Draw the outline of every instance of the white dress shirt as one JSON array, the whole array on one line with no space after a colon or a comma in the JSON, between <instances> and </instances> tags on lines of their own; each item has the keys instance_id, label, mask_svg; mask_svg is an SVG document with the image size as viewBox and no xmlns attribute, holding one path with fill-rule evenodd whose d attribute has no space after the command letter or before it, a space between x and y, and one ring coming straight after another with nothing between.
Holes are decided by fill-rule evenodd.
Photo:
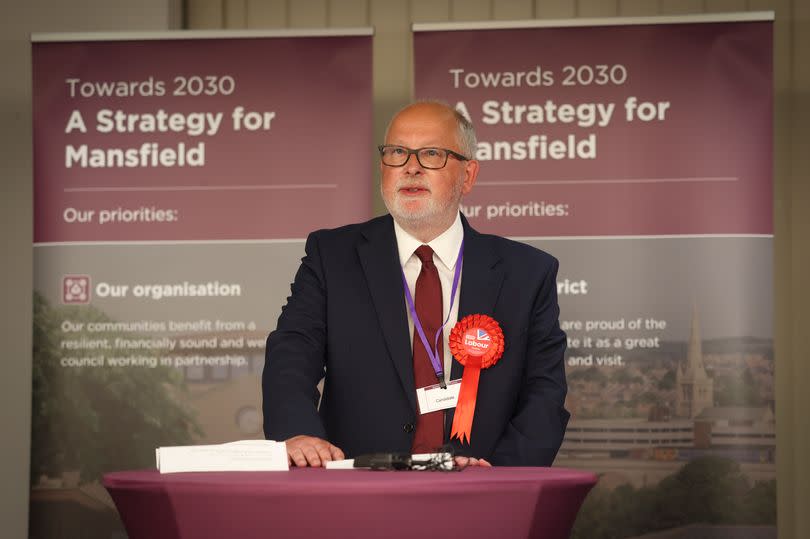
<instances>
[{"instance_id":1,"label":"white dress shirt","mask_svg":"<svg viewBox=\"0 0 810 539\"><path fill-rule=\"evenodd\" d=\"M442 310L443 321L447 320L443 332L444 353L443 357L445 380L449 381L453 359L449 347L449 335L458 319L458 311L461 280L460 276L455 299L450 310L452 287L456 263L464 234L462 223L458 213L455 221L448 229L427 244L434 250L433 260L437 268L442 288L443 305ZM394 225L400 262L408 285L415 302L415 291L416 281L421 270L422 263L415 254L415 250L424 243L413 237L394 221ZM411 342L413 346L414 324L406 299L404 300L408 319ZM431 345L435 335L426 335ZM422 347L421 341L416 344Z\"/></svg>"}]
</instances>

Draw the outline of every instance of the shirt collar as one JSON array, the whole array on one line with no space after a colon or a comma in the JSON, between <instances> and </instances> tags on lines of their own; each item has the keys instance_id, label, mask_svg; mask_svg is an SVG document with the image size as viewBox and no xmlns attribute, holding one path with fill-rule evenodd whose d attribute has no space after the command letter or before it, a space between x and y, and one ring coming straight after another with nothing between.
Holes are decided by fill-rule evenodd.
<instances>
[{"instance_id":1,"label":"shirt collar","mask_svg":"<svg viewBox=\"0 0 810 539\"><path fill-rule=\"evenodd\" d=\"M460 213L456 213L456 218L452 225L440 235L428 243L443 265L450 270L454 270L464 233L460 217ZM394 225L400 262L403 267L414 253L417 248L424 244L420 241L412 236L406 231L394 220Z\"/></svg>"}]
</instances>

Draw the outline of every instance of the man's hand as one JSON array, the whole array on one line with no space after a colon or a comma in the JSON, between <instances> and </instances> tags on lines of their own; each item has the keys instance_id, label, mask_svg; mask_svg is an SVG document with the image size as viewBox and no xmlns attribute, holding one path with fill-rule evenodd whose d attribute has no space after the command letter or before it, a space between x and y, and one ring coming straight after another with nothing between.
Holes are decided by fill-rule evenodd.
<instances>
[{"instance_id":1,"label":"man's hand","mask_svg":"<svg viewBox=\"0 0 810 539\"><path fill-rule=\"evenodd\" d=\"M299 435L286 440L286 447L289 463L299 467L305 467L308 465L312 467L321 467L323 463L335 460L341 460L345 458L343 451L325 440L316 437L304 435Z\"/></svg>"},{"instance_id":2,"label":"man's hand","mask_svg":"<svg viewBox=\"0 0 810 539\"><path fill-rule=\"evenodd\" d=\"M492 467L490 463L484 459L480 458L469 457L463 456L454 456L456 466L460 468L464 468L469 466Z\"/></svg>"}]
</instances>

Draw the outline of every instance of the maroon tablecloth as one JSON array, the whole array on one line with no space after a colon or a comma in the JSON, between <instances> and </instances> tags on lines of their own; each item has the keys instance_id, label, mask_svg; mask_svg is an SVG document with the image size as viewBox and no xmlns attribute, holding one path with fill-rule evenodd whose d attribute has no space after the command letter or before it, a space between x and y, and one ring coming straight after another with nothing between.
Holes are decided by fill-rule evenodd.
<instances>
[{"instance_id":1,"label":"maroon tablecloth","mask_svg":"<svg viewBox=\"0 0 810 539\"><path fill-rule=\"evenodd\" d=\"M561 468L496 468L468 468L460 472L442 472L294 469L287 472L248 472L160 474L156 471L125 471L106 474L102 482L113 497L130 539L182 538L187 539L222 538L248 539L303 538L406 538L410 539L537 538L567 538L579 507L597 479L593 473Z\"/></svg>"}]
</instances>

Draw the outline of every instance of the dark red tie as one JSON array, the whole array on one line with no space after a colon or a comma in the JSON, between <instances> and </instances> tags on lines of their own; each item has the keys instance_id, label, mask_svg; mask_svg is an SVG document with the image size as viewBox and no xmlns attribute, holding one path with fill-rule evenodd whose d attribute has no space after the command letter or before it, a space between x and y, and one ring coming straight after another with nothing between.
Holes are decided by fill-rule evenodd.
<instances>
[{"instance_id":1,"label":"dark red tie","mask_svg":"<svg viewBox=\"0 0 810 539\"><path fill-rule=\"evenodd\" d=\"M442 323L442 290L437 268L433 261L433 249L426 245L422 245L415 252L423 264L416 282L415 293L415 309L429 343L433 346L436 333ZM434 452L443 445L443 432L444 414L442 410L418 415L411 453L423 453ZM413 349L414 375L416 388L421 388L439 383L437 377L427 352L415 328L414 330ZM443 339L440 335L438 349L439 364L443 364Z\"/></svg>"}]
</instances>

